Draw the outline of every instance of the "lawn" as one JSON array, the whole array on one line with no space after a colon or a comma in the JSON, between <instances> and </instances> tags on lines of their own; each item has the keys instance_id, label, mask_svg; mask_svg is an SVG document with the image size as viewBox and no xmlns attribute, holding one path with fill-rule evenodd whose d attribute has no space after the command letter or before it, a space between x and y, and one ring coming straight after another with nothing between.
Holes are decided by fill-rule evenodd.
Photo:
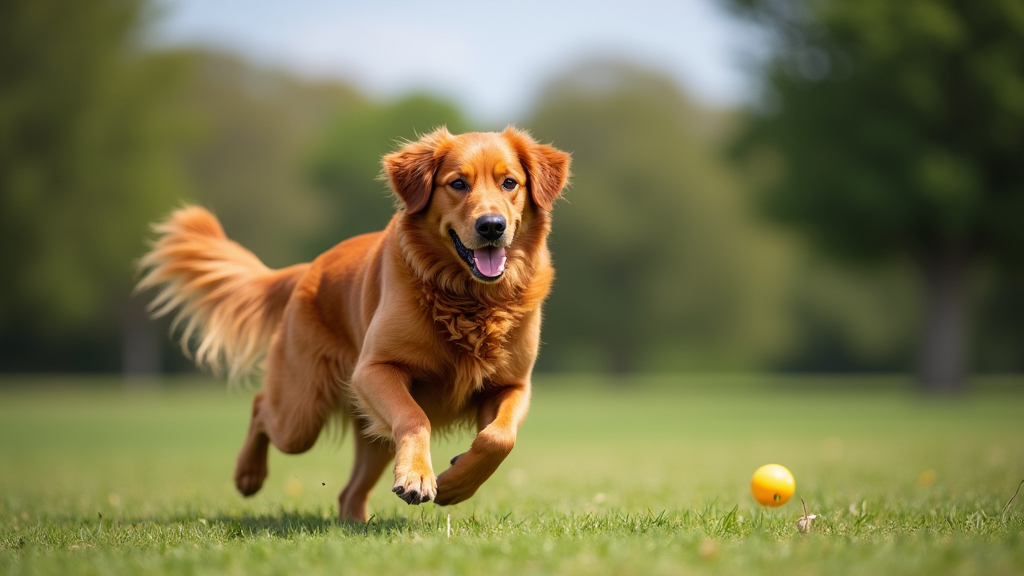
<instances>
[{"instance_id":1,"label":"lawn","mask_svg":"<svg viewBox=\"0 0 1024 576\"><path fill-rule=\"evenodd\" d=\"M237 495L230 480L234 459L245 432L250 393L210 381L169 384L157 389L126 390L108 381L63 380L6 382L0 388L0 574L787 574L1024 574L1024 494L1000 513L1024 475L1024 379L981 380L965 399L927 400L913 395L902 378L677 376L622 378L537 376L533 406L513 454L472 500L454 507L407 506L387 490L392 479L385 477L371 499L372 522L358 527L337 524L335 500L349 473L350 446L325 436L311 452L296 457L272 453L270 477L262 492L248 500ZM786 464L797 478L794 500L774 511L760 508L748 493L752 471L768 461ZM470 442L464 437L439 440L434 446L435 472ZM796 531L801 497L818 517L807 536Z\"/></svg>"}]
</instances>

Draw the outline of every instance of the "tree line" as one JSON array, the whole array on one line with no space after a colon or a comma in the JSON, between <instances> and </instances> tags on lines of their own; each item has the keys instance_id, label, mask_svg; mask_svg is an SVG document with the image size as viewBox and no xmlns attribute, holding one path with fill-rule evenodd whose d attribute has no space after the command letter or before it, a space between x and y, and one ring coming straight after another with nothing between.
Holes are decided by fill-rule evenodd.
<instances>
[{"instance_id":1,"label":"tree line","mask_svg":"<svg viewBox=\"0 0 1024 576\"><path fill-rule=\"evenodd\" d=\"M1016 223L1024 205L1020 161L1024 115L1022 24L1011 3L981 2L968 9L940 0L900 3L845 1L793 3L729 0L738 15L758 23L772 41L772 54L761 63L762 99L745 110L709 110L660 73L628 61L586 60L555 77L518 125L574 154L573 184L556 208L552 245L558 276L548 304L538 369L585 371L756 370L813 371L915 371L931 389L955 390L968 370L1013 371L1023 369L1024 307L1019 298L1024 237ZM274 267L308 260L343 238L382 227L395 207L379 176L379 158L398 144L443 123L454 131L501 129L472 122L452 103L423 93L381 101L340 80L311 81L204 48L152 51L143 43L150 6L143 1L84 0L72 4L14 0L0 9L0 262L7 278L0 285L0 371L144 372L186 370L189 364L166 337L167 325L147 321L141 299L132 298L133 260L144 252L147 224L184 201L204 203L221 217L228 233Z\"/></svg>"}]
</instances>

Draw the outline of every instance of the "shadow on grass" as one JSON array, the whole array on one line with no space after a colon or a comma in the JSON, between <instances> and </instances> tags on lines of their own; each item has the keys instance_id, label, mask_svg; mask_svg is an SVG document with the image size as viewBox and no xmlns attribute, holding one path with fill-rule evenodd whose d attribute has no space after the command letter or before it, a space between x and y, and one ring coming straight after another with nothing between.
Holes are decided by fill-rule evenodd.
<instances>
[{"instance_id":1,"label":"shadow on grass","mask_svg":"<svg viewBox=\"0 0 1024 576\"><path fill-rule=\"evenodd\" d=\"M220 516L209 520L211 526L223 528L231 538L250 538L268 535L277 538L290 538L302 535L314 535L339 532L345 536L373 536L386 535L404 532L411 524L410 519L397 517L379 518L374 516L366 523L342 523L335 517L327 518L313 512L282 511L278 513L265 515Z\"/></svg>"}]
</instances>

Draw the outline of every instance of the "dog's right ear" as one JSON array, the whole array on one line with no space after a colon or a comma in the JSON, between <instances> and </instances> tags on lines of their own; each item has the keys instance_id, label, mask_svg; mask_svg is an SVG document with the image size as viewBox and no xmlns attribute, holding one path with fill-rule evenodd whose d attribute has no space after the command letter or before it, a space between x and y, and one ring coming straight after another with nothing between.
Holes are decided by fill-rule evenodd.
<instances>
[{"instance_id":1,"label":"dog's right ear","mask_svg":"<svg viewBox=\"0 0 1024 576\"><path fill-rule=\"evenodd\" d=\"M408 214L414 214L426 209L434 186L434 176L450 146L452 135L443 126L413 142L408 142L398 150L383 156L383 167L391 188L402 201Z\"/></svg>"}]
</instances>

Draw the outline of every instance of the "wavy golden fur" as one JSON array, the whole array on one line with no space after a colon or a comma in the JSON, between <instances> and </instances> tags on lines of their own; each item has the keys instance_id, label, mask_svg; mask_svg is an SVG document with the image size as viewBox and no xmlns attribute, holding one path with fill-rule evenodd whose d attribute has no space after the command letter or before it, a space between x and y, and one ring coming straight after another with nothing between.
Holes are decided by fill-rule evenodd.
<instances>
[{"instance_id":1,"label":"wavy golden fur","mask_svg":"<svg viewBox=\"0 0 1024 576\"><path fill-rule=\"evenodd\" d=\"M152 227L161 237L138 264L148 272L137 285L136 291L162 286L149 308L154 317L161 317L179 308L173 328L185 323L181 338L182 350L191 355L189 346L194 337L198 342L193 357L197 364L207 366L218 374L226 368L230 378L234 380L252 372L264 354L296 283L309 264L302 264L281 270L271 270L249 251L227 238L215 217L202 208L190 206L174 212L167 221Z\"/></svg>"},{"instance_id":2,"label":"wavy golden fur","mask_svg":"<svg viewBox=\"0 0 1024 576\"><path fill-rule=\"evenodd\" d=\"M250 252L226 238L216 218L201 207L183 207L154 229L160 236L139 265L145 272L138 289L159 288L151 308L157 317L179 310L175 323L184 325L182 345L195 342L195 362L240 378L264 360L264 386L254 397L250 429L236 465L235 484L245 496L259 491L267 474L267 451L270 444L289 454L310 449L331 416L339 413L358 424L354 436L356 459L350 480L338 499L340 518L347 521L366 521L369 490L394 458L394 492L411 505L429 501L450 505L471 497L511 450L530 403L530 375L539 345L541 308L554 276L547 244L552 206L568 180L569 156L511 127L502 132L453 135L441 128L383 157L384 170L401 206L385 230L348 239L309 263L271 271ZM435 478L430 458L430 435L462 422L474 422L478 432L468 451L452 460L452 467Z\"/></svg>"}]
</instances>

